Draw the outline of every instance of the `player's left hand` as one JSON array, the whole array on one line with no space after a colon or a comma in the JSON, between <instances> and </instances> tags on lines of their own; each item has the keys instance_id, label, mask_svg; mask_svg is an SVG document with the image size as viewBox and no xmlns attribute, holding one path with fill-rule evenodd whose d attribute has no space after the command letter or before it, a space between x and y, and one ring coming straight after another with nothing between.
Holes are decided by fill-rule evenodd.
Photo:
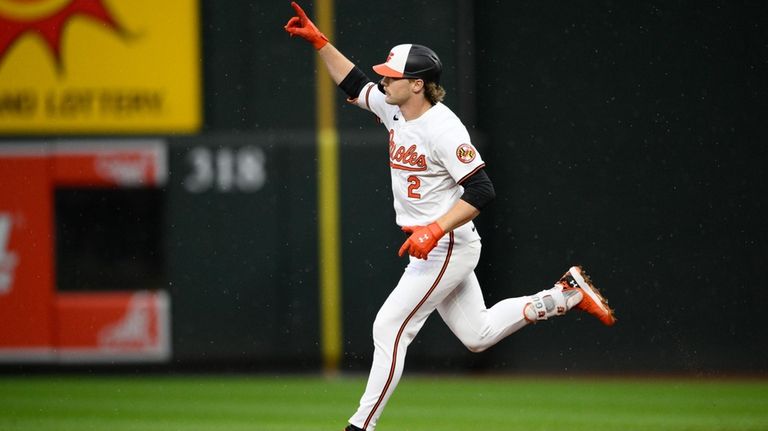
<instances>
[{"instance_id":1,"label":"player's left hand","mask_svg":"<svg viewBox=\"0 0 768 431\"><path fill-rule=\"evenodd\" d=\"M437 244L439 240L444 234L444 230L435 222L425 226L406 226L402 227L403 231L410 234L409 238L405 241L399 250L398 255L403 256L406 251L412 256L417 258L426 260L429 253Z\"/></svg>"}]
</instances>

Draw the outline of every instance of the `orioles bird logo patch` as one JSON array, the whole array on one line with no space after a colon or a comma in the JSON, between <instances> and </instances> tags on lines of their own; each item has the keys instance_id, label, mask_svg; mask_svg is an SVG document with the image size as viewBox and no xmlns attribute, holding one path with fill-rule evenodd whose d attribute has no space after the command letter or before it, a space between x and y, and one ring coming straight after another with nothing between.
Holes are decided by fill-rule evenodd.
<instances>
[{"instance_id":1,"label":"orioles bird logo patch","mask_svg":"<svg viewBox=\"0 0 768 431\"><path fill-rule=\"evenodd\" d=\"M456 153L457 157L461 162L466 164L470 163L474 160L476 156L476 152L474 148L469 144L462 144L457 148Z\"/></svg>"}]
</instances>

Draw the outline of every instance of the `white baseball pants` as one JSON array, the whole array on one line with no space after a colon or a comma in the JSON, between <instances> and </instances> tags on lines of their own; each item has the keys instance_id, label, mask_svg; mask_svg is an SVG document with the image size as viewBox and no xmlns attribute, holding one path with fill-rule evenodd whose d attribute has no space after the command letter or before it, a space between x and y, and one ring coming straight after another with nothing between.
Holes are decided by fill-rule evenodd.
<instances>
[{"instance_id":1,"label":"white baseball pants","mask_svg":"<svg viewBox=\"0 0 768 431\"><path fill-rule=\"evenodd\" d=\"M374 429L383 409L398 383L402 374L407 348L432 312L436 309L446 324L467 348L474 352L480 352L492 346L505 337L527 325L524 315L524 307L530 301L528 296L503 300L490 308L486 308L480 286L474 272L480 256L481 245L479 240L467 241L451 232L441 239L426 261L411 257L410 261L397 285L379 310L373 326L374 356L366 388L357 411L348 422L367 431Z\"/></svg>"}]
</instances>

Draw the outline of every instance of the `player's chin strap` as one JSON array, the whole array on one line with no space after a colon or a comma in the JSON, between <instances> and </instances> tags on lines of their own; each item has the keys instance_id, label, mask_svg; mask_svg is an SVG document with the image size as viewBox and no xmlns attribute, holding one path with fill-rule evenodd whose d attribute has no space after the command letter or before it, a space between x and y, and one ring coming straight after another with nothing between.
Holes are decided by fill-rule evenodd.
<instances>
[{"instance_id":1,"label":"player's chin strap","mask_svg":"<svg viewBox=\"0 0 768 431\"><path fill-rule=\"evenodd\" d=\"M530 302L524 307L524 318L530 322L535 322L541 320L547 320L549 317L563 315L582 300L583 295L580 289L569 289L564 291L562 287L558 284L551 289L542 291L530 297Z\"/></svg>"}]
</instances>

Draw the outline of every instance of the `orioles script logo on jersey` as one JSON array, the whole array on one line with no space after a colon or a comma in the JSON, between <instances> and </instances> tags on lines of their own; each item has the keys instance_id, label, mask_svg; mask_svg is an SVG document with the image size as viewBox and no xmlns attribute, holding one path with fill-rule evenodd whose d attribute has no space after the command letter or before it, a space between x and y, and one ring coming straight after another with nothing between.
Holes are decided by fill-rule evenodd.
<instances>
[{"instance_id":1,"label":"orioles script logo on jersey","mask_svg":"<svg viewBox=\"0 0 768 431\"><path fill-rule=\"evenodd\" d=\"M416 146L412 145L406 149L403 145L397 146L394 141L394 130L390 130L389 135L389 143L390 167L394 169L400 169L410 171L423 171L427 169L426 159L424 155L420 154L416 151Z\"/></svg>"}]
</instances>

